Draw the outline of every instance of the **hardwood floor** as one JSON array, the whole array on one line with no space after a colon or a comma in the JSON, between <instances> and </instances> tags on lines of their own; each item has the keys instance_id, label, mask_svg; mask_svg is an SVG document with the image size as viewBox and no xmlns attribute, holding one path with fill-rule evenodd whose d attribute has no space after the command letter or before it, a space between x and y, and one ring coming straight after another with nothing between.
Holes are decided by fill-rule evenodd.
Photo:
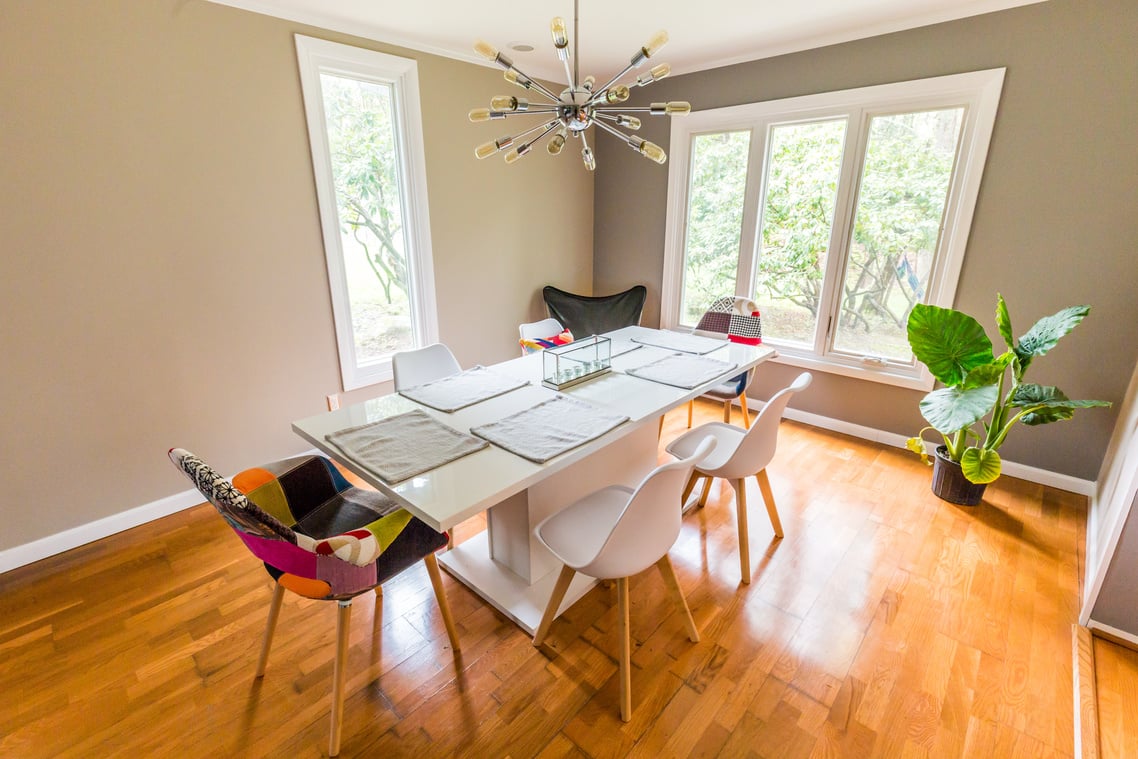
<instances>
[{"instance_id":1,"label":"hardwood floor","mask_svg":"<svg viewBox=\"0 0 1138 759\"><path fill-rule=\"evenodd\" d=\"M754 479L750 484L752 584L741 585L731 487L716 481L706 508L689 514L671 558L703 640L692 644L657 571L631 579L633 720L620 722L616 590L597 587L556 621L543 648L443 573L464 650L454 658L424 569L419 566L385 586L383 597L360 596L352 614L341 756L488 757L1050 757L1073 755L1071 625L1076 621L1086 505L1084 497L1004 477L977 508L953 507L929 493L930 472L910 453L784 421L778 455L768 469L786 536L774 541ZM336 606L286 596L264 680L253 679L272 586L261 567L211 508L204 505L0 577L0 757L203 756L321 756L327 749ZM687 424L683 408L665 422L664 441ZM700 401L696 421L721 418L720 405Z\"/></svg>"},{"instance_id":2,"label":"hardwood floor","mask_svg":"<svg viewBox=\"0 0 1138 759\"><path fill-rule=\"evenodd\" d=\"M1121 759L1138 756L1138 652L1103 638L1095 637L1093 642L1095 678L1097 689L1098 723L1101 755L1103 759Z\"/></svg>"}]
</instances>

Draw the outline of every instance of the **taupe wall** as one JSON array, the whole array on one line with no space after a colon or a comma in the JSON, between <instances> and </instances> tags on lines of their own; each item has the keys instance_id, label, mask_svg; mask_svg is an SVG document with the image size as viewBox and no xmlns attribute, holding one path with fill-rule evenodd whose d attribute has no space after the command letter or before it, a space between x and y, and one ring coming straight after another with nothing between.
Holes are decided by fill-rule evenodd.
<instances>
[{"instance_id":1,"label":"taupe wall","mask_svg":"<svg viewBox=\"0 0 1138 759\"><path fill-rule=\"evenodd\" d=\"M1091 316L1056 350L1033 365L1029 380L1059 386L1071 396L1121 401L1138 354L1138 265L1138 60L1133 49L1138 36L1138 5L1131 0L1054 0L1044 3L860 41L669 79L636 93L653 100L689 100L696 110L988 68L1008 67L1002 98L956 300L957 307L976 315L998 341L992 322L996 291L1004 293L1018 334L1026 330L1035 319L1077 302L1093 304ZM597 140L594 287L600 293L643 282L650 288L644 323L658 320L663 257L667 172L605 136ZM1009 460L1093 481L1097 475L1118 411L1090 410L1067 422L1013 432L1001 452ZM913 434L924 425L916 409L919 393L819 372L812 388L794 403L803 410L894 433ZM790 381L798 369L773 365L763 370L752 392L762 399ZM643 136L668 147L667 122L646 119Z\"/></svg>"},{"instance_id":2,"label":"taupe wall","mask_svg":"<svg viewBox=\"0 0 1138 759\"><path fill-rule=\"evenodd\" d=\"M541 315L539 289L550 280L587 293L592 281L592 178L572 161L529 159L513 167L473 158L473 148L499 129L468 124L465 112L503 89L500 72L337 35L198 0L104 0L100 2L7 0L0 27L0 297L0 403L4 406L0 443L0 551L182 491L189 485L164 458L169 446L189 447L227 473L307 447L288 427L291 420L322 411L325 395L341 388L328 289L293 37L297 31L418 59L441 336L465 365L507 359L516 352L516 324ZM531 232L555 226L563 232L533 245Z\"/></svg>"}]
</instances>

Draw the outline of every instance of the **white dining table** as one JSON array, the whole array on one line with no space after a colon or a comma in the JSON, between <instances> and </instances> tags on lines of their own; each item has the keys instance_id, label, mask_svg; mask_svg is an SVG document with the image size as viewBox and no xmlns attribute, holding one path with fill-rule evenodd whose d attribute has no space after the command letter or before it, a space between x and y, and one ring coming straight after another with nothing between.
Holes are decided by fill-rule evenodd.
<instances>
[{"instance_id":1,"label":"white dining table","mask_svg":"<svg viewBox=\"0 0 1138 759\"><path fill-rule=\"evenodd\" d=\"M438 531L445 531L482 512L487 512L487 529L438 556L445 570L531 634L535 631L561 566L532 533L543 519L592 491L611 484L636 485L657 463L659 419L664 413L776 355L770 348L723 341L723 346L702 356L736 365L716 378L689 389L654 382L625 373L674 353L648 344L612 357L612 371L559 392L630 419L600 437L542 463L535 463L494 445L393 485L342 453L325 435L418 409L461 433L525 410L558 394L542 385L542 353L535 353L492 366L493 371L530 382L521 388L450 413L438 411L394 393L294 422L292 430ZM606 334L624 348L636 340L653 340L668 333L641 327L629 327ZM596 582L578 573L560 609L567 609Z\"/></svg>"}]
</instances>

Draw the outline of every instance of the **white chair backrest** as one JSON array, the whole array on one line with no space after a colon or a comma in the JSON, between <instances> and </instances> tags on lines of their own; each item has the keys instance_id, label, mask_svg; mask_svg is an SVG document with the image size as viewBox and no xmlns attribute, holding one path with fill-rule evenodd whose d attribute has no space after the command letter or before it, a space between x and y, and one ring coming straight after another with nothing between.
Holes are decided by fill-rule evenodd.
<instances>
[{"instance_id":1,"label":"white chair backrest","mask_svg":"<svg viewBox=\"0 0 1138 759\"><path fill-rule=\"evenodd\" d=\"M632 494L622 514L595 558L579 570L590 576L609 579L632 576L650 567L666 554L678 537L682 516L681 494L694 466L704 459L717 443L713 438L704 439L690 457L661 465L648 474Z\"/></svg>"},{"instance_id":2,"label":"white chair backrest","mask_svg":"<svg viewBox=\"0 0 1138 759\"><path fill-rule=\"evenodd\" d=\"M395 353L392 357L392 368L395 391L399 391L459 373L462 369L448 347L440 342L419 349Z\"/></svg>"},{"instance_id":3,"label":"white chair backrest","mask_svg":"<svg viewBox=\"0 0 1138 759\"><path fill-rule=\"evenodd\" d=\"M803 372L788 386L773 396L758 415L731 458L717 469L719 476L729 479L739 479L755 474L766 467L775 456L779 426L784 410L793 395L807 388L812 383L812 375L808 372Z\"/></svg>"},{"instance_id":4,"label":"white chair backrest","mask_svg":"<svg viewBox=\"0 0 1138 759\"><path fill-rule=\"evenodd\" d=\"M531 323L527 323L519 325L519 334L521 339L533 339L546 338L557 335L564 331L564 328L559 321L553 318L548 318L537 322Z\"/></svg>"}]
</instances>

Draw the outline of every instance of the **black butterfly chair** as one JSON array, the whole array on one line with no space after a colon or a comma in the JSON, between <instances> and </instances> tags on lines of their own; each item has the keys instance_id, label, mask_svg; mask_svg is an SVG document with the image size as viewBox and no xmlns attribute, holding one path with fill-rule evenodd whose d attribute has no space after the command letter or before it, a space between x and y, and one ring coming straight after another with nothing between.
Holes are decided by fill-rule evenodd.
<instances>
[{"instance_id":1,"label":"black butterfly chair","mask_svg":"<svg viewBox=\"0 0 1138 759\"><path fill-rule=\"evenodd\" d=\"M646 297L646 288L642 285L637 285L627 290L613 295L593 297L573 294L549 285L543 288L543 297L550 316L558 321L577 338L604 333L624 327L639 325Z\"/></svg>"}]
</instances>

